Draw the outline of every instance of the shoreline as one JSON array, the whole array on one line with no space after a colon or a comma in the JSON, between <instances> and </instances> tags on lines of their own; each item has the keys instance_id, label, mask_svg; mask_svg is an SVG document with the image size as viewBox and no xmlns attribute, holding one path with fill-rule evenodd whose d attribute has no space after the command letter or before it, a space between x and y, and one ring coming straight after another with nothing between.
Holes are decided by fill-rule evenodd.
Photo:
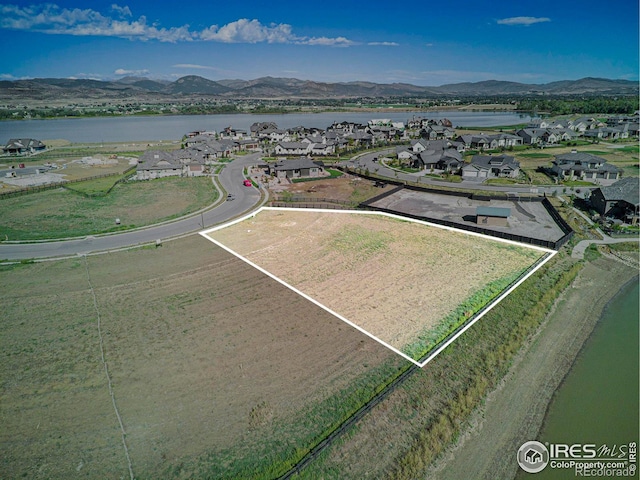
<instances>
[{"instance_id":1,"label":"shoreline","mask_svg":"<svg viewBox=\"0 0 640 480\"><path fill-rule=\"evenodd\" d=\"M493 391L486 396L482 406L475 411L462 427L457 444L448 447L438 459L428 469L424 478L447 480L468 478L469 472L474 472L476 479L515 478L518 472L515 454L522 443L537 439L542 429L553 399L600 321L608 305L627 285L638 277L638 271L614 260L601 258L585 265L574 281L559 297L543 323L527 344L515 358L509 371Z\"/></svg>"}]
</instances>

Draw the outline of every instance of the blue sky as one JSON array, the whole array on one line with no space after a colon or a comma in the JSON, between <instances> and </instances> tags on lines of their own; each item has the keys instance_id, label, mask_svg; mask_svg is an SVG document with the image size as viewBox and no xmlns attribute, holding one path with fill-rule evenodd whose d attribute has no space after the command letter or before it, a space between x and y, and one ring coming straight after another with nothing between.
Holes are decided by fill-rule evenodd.
<instances>
[{"instance_id":1,"label":"blue sky","mask_svg":"<svg viewBox=\"0 0 640 480\"><path fill-rule=\"evenodd\" d=\"M19 2L0 2L0 80L41 77L116 79L130 75L169 80L192 74L212 79L253 79L264 76L289 77L330 82L363 80L381 83L401 82L436 86L448 83L471 82L493 79L535 83L592 77L638 80L638 0L581 1L489 0L445 2L403 1L261 1L223 2L215 0L153 1L53 1L49 3Z\"/></svg>"}]
</instances>

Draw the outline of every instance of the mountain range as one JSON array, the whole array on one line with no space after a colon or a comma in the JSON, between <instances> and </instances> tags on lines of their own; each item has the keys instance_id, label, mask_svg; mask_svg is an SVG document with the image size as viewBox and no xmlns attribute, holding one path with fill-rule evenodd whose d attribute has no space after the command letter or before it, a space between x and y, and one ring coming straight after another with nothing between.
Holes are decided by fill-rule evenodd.
<instances>
[{"instance_id":1,"label":"mountain range","mask_svg":"<svg viewBox=\"0 0 640 480\"><path fill-rule=\"evenodd\" d=\"M113 81L105 81L85 79L39 78L9 81L0 81L0 99L5 102L13 103L25 100L69 99L73 98L94 99L181 99L199 96L246 99L317 99L371 97L422 97L427 98L450 97L550 95L639 95L639 85L637 81L619 80L589 77L577 80L560 81L544 84L529 84L495 80L450 84L438 86L418 86L406 83L381 84L363 81L328 83L290 78L263 77L253 80L223 80L215 81L191 74L172 82L136 77L127 77Z\"/></svg>"}]
</instances>

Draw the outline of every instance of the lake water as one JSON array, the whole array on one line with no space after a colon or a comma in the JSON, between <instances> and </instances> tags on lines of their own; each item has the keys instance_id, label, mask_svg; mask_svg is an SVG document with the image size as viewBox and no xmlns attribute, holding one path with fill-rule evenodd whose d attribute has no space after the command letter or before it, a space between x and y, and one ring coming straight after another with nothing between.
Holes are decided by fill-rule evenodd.
<instances>
[{"instance_id":1,"label":"lake water","mask_svg":"<svg viewBox=\"0 0 640 480\"><path fill-rule=\"evenodd\" d=\"M363 112L292 114L266 114L262 115L240 114L163 116L106 117L67 119L0 121L0 143L5 144L11 138L65 139L75 143L90 143L169 140L178 140L186 133L199 130L220 131L229 126L249 132L250 126L256 122L274 122L281 128L289 128L297 126L315 127L324 129L335 122L346 121L365 123L372 119L381 118L405 122L415 116L434 119L449 118L454 126L492 126L513 125L530 121L532 116L511 112L470 112L448 111L418 112L397 111L399 112Z\"/></svg>"},{"instance_id":2,"label":"lake water","mask_svg":"<svg viewBox=\"0 0 640 480\"><path fill-rule=\"evenodd\" d=\"M637 279L626 285L608 305L594 331L585 344L571 370L556 393L545 418L542 430L537 440L543 443L564 444L586 443L611 446L638 442L639 408L639 352L638 348L639 328L639 284ZM536 480L569 478L575 478L573 470L551 469L548 465L542 472L535 474ZM522 479L532 476L520 470L517 478Z\"/></svg>"}]
</instances>

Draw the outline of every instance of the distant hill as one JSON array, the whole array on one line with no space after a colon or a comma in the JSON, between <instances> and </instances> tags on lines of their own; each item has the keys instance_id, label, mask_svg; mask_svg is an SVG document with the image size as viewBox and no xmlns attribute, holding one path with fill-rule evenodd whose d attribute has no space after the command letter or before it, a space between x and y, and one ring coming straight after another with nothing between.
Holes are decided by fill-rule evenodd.
<instances>
[{"instance_id":1,"label":"distant hill","mask_svg":"<svg viewBox=\"0 0 640 480\"><path fill-rule=\"evenodd\" d=\"M546 84L530 84L493 80L452 84L430 87L418 86L404 83L382 84L364 81L329 83L291 78L264 77L252 80L235 79L215 81L191 74L172 82L154 80L143 77L125 77L116 81L104 81L84 79L39 78L26 80L0 81L0 99L6 102L34 99L84 99L131 98L165 100L177 99L199 95L227 98L261 98L266 99L289 98L308 98L312 99L370 97L392 97L397 96L435 98L450 97L552 95L639 95L639 85L636 81L589 78L553 82Z\"/></svg>"}]
</instances>

